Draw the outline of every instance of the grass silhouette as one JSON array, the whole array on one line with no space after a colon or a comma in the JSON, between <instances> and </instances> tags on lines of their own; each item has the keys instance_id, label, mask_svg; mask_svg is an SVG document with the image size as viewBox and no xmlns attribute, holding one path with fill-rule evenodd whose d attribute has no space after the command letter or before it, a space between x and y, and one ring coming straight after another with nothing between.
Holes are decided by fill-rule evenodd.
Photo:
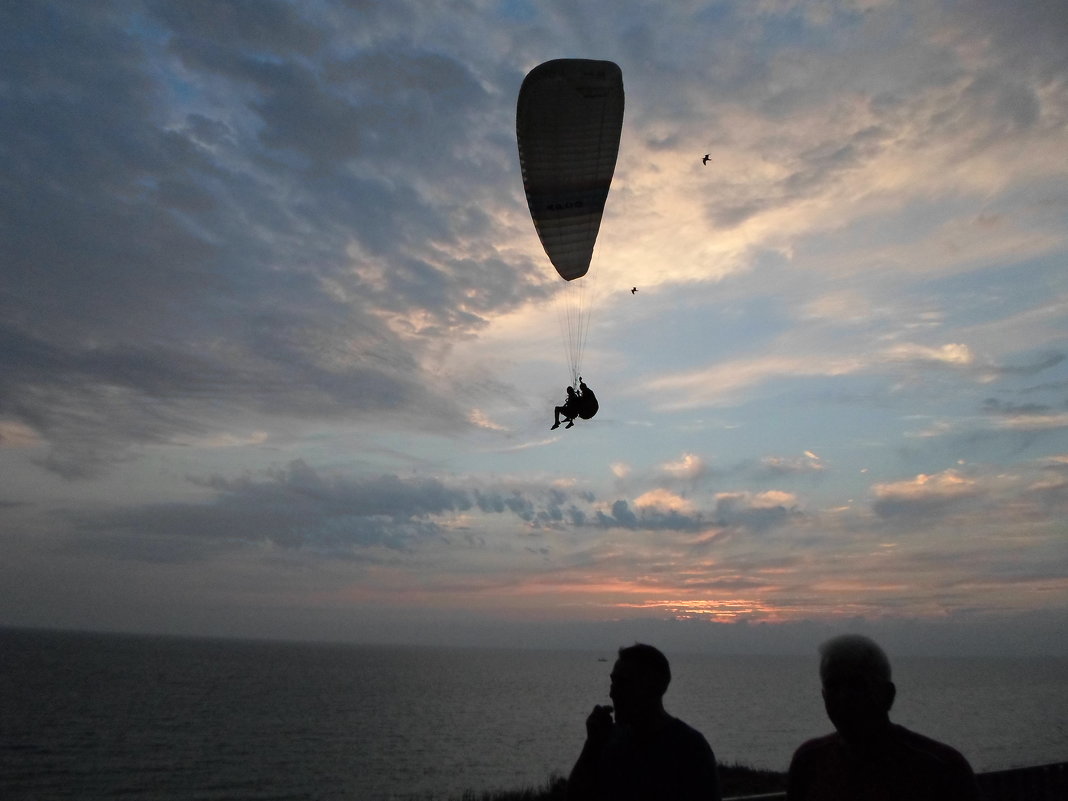
<instances>
[{"instance_id":1,"label":"grass silhouette","mask_svg":"<svg viewBox=\"0 0 1068 801\"><path fill-rule=\"evenodd\" d=\"M786 773L759 769L736 763L719 765L719 772L722 794L725 798L735 796L786 791ZM485 791L478 793L469 791L450 799L450 801L565 801L567 782L564 776L552 775L542 786L517 790Z\"/></svg>"}]
</instances>

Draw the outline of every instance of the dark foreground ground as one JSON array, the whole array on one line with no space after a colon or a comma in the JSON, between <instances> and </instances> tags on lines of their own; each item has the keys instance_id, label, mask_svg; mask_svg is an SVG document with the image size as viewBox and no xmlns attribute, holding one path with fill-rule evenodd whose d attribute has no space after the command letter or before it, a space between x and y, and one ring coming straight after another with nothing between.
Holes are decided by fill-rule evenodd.
<instances>
[{"instance_id":1,"label":"dark foreground ground","mask_svg":"<svg viewBox=\"0 0 1068 801\"><path fill-rule=\"evenodd\" d=\"M786 774L772 771L760 770L737 764L719 764L719 770L722 794L725 798L735 796L786 791ZM452 801L564 801L566 793L566 778L554 776L542 787L521 790L486 792L480 794L466 793Z\"/></svg>"},{"instance_id":2,"label":"dark foreground ground","mask_svg":"<svg viewBox=\"0 0 1068 801\"><path fill-rule=\"evenodd\" d=\"M1050 764L981 773L976 776L985 801L1068 801L1068 762ZM786 773L755 769L737 764L719 765L723 798L786 792ZM558 776L551 778L544 787L515 791L503 791L478 794L468 793L452 801L565 801L566 779Z\"/></svg>"}]
</instances>

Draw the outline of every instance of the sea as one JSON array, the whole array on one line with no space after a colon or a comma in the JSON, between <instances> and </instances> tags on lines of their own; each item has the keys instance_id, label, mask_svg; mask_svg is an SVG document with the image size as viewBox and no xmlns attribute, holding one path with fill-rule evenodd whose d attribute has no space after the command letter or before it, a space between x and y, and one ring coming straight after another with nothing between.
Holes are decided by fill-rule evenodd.
<instances>
[{"instance_id":1,"label":"sea","mask_svg":"<svg viewBox=\"0 0 1068 801\"><path fill-rule=\"evenodd\" d=\"M537 787L568 772L583 744L585 717L595 703L608 703L608 675L616 654L596 652L282 643L0 629L0 798L10 801L37 799L253 800L332 799L343 801L458 801L464 794ZM893 666L899 696L891 717L898 723L956 746L979 772L1068 760L1068 658L897 658ZM664 702L669 711L704 732L720 762L784 771L799 742L830 731L821 702L813 657L670 654L674 678Z\"/></svg>"}]
</instances>

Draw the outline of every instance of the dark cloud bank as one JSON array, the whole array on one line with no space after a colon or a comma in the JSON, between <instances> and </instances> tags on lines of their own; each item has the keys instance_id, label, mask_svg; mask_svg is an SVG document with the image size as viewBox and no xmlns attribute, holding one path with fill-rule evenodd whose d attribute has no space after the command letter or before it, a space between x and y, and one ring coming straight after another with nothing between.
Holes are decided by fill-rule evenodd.
<instances>
[{"instance_id":1,"label":"dark cloud bank","mask_svg":"<svg viewBox=\"0 0 1068 801\"><path fill-rule=\"evenodd\" d=\"M504 263L492 249L468 247L492 225L484 209L515 203L513 195L494 196L489 178L512 166L509 138L479 133L467 121L498 115L508 120L469 67L404 37L402 23L381 44L340 56L336 29L284 3L7 3L0 12L0 49L6 54L0 83L0 415L28 426L49 446L40 464L70 479L95 475L141 446L224 429L227 419L241 414L305 419L403 419L404 424L447 433L467 425L452 389L422 371L421 362L428 348L478 330L488 310L505 309L543 290L528 272ZM412 153L445 155L450 174L464 163L472 180L463 192L437 193L448 182L436 159L412 158Z\"/></svg>"}]
</instances>

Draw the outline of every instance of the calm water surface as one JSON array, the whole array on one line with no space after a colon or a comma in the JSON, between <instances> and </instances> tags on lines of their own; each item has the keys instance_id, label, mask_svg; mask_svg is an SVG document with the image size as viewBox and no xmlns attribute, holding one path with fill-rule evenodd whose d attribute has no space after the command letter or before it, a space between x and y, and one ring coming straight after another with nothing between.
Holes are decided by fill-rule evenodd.
<instances>
[{"instance_id":1,"label":"calm water surface","mask_svg":"<svg viewBox=\"0 0 1068 801\"><path fill-rule=\"evenodd\" d=\"M463 791L526 787L568 771L583 742L585 716L593 703L605 703L612 653L381 647L262 643L0 630L0 797L7 799L346 799L350 801L408 801L457 798ZM899 695L896 721L957 746L979 771L1060 761L1068 754L1068 659L902 659L894 662ZM829 730L819 699L814 659L791 657L719 657L670 653L675 679L665 701L670 711L703 731L721 760L783 770L800 741Z\"/></svg>"}]
</instances>

